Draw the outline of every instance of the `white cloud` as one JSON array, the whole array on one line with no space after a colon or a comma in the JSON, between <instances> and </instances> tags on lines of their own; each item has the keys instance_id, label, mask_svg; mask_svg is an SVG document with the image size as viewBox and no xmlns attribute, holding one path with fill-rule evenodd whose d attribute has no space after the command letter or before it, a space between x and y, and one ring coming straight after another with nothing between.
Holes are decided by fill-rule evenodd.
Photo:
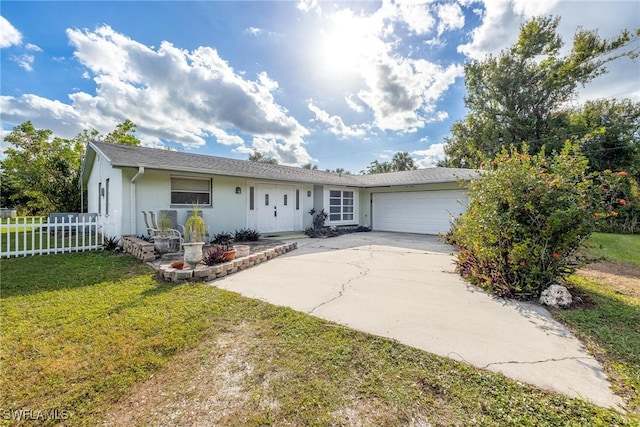
<instances>
[{"instance_id":1,"label":"white cloud","mask_svg":"<svg viewBox=\"0 0 640 427\"><path fill-rule=\"evenodd\" d=\"M38 52L42 52L42 49L38 46L34 44L30 43L27 43L25 46L26 49L31 51Z\"/></svg>"},{"instance_id":2,"label":"white cloud","mask_svg":"<svg viewBox=\"0 0 640 427\"><path fill-rule=\"evenodd\" d=\"M0 48L4 48L9 47L15 45L20 45L22 41L22 35L7 19L0 15Z\"/></svg>"},{"instance_id":3,"label":"white cloud","mask_svg":"<svg viewBox=\"0 0 640 427\"><path fill-rule=\"evenodd\" d=\"M463 66L456 64L442 66L424 59L416 59L404 56L397 51L399 33L392 31L397 25L404 25L410 31L418 35L424 35L434 30L435 20L432 15L429 2L402 1L396 2L384 1L378 10L370 14L356 15L348 9L340 10L329 16L330 25L323 29L324 48L322 62L339 68L351 78L355 77L360 80L362 88L355 94L349 94L346 99L347 105L359 113L366 107L373 112L375 126L382 130L413 132L434 120L438 120L438 116L432 117L437 102L455 80L463 75ZM461 25L459 15L460 7L443 8L440 13L444 28L457 28Z\"/></svg>"},{"instance_id":4,"label":"white cloud","mask_svg":"<svg viewBox=\"0 0 640 427\"><path fill-rule=\"evenodd\" d=\"M445 152L444 149L446 145L445 143L437 143L430 145L427 149L414 151L410 153L416 160L415 164L419 168L426 168L433 167L437 165L438 161L444 160L445 156Z\"/></svg>"},{"instance_id":5,"label":"white cloud","mask_svg":"<svg viewBox=\"0 0 640 427\"><path fill-rule=\"evenodd\" d=\"M295 144L285 142L281 143L272 138L268 138L254 137L252 143L252 150L242 149L238 149L235 151L250 153L257 151L267 157L275 158L279 164L300 166L315 160L306 151L302 146Z\"/></svg>"},{"instance_id":6,"label":"white cloud","mask_svg":"<svg viewBox=\"0 0 640 427\"><path fill-rule=\"evenodd\" d=\"M340 137L351 137L364 136L366 132L364 129L352 126L347 126L339 116L329 114L315 105L310 100L307 105L308 109L316 115L314 120L327 125L330 132Z\"/></svg>"},{"instance_id":7,"label":"white cloud","mask_svg":"<svg viewBox=\"0 0 640 427\"><path fill-rule=\"evenodd\" d=\"M29 72L33 71L34 56L33 55L25 54L21 54L23 55L12 56L11 59L15 62L22 68Z\"/></svg>"},{"instance_id":8,"label":"white cloud","mask_svg":"<svg viewBox=\"0 0 640 427\"><path fill-rule=\"evenodd\" d=\"M254 36L258 36L264 32L265 31L261 29L256 27L250 27L245 30L246 34L247 33Z\"/></svg>"},{"instance_id":9,"label":"white cloud","mask_svg":"<svg viewBox=\"0 0 640 427\"><path fill-rule=\"evenodd\" d=\"M406 23L410 30L419 35L423 35L429 33L433 28L435 24L435 20L429 8L429 2L421 1L396 1L395 5L397 9L397 16L402 22Z\"/></svg>"},{"instance_id":10,"label":"white cloud","mask_svg":"<svg viewBox=\"0 0 640 427\"><path fill-rule=\"evenodd\" d=\"M55 135L69 138L74 136L85 128L93 127L84 121L84 117L80 114L71 106L58 101L48 99L35 95L27 94L18 98L7 96L0 96L0 111L2 111L2 121L6 123L13 123L18 124L30 119L38 128L51 129Z\"/></svg>"},{"instance_id":11,"label":"white cloud","mask_svg":"<svg viewBox=\"0 0 640 427\"><path fill-rule=\"evenodd\" d=\"M415 131L429 121L433 121L432 113L435 109L436 102L456 79L462 76L464 72L462 65L454 64L445 68L422 59L417 60L392 58L380 58L379 63L373 68L367 70L366 79L369 89L360 91L357 96L374 111L375 125L382 130L393 130L409 132Z\"/></svg>"},{"instance_id":12,"label":"white cloud","mask_svg":"<svg viewBox=\"0 0 640 427\"><path fill-rule=\"evenodd\" d=\"M445 3L443 4L439 4L436 9L439 20L437 32L439 37L441 35L447 30L456 30L464 27L465 21L464 15L458 3Z\"/></svg>"},{"instance_id":13,"label":"white cloud","mask_svg":"<svg viewBox=\"0 0 640 427\"><path fill-rule=\"evenodd\" d=\"M56 133L63 136L76 133L84 127L96 128L103 133L108 132L127 118L137 124L137 133L145 144L158 145L164 140L171 140L186 146L197 147L206 143L206 138L212 136L220 143L226 145L243 145L242 134L275 142L284 163L306 162L309 157L303 145L308 131L273 98L279 84L261 72L254 81L243 78L212 48L200 47L192 51L181 49L163 41L158 49L152 49L113 30L108 26L101 26L94 31L73 29L66 30L71 44L75 48L74 57L86 68L96 84L96 94L80 92L70 94L71 105L64 104L66 113L74 117L67 131ZM33 115L33 96L24 95L18 98L3 96L3 104L9 108L1 113L19 123ZM55 115L59 104L41 103L38 110L42 118ZM49 123L37 125L52 129Z\"/></svg>"},{"instance_id":14,"label":"white cloud","mask_svg":"<svg viewBox=\"0 0 640 427\"><path fill-rule=\"evenodd\" d=\"M297 4L297 8L305 12L313 11L319 14L321 13L321 9L318 0L300 0Z\"/></svg>"},{"instance_id":15,"label":"white cloud","mask_svg":"<svg viewBox=\"0 0 640 427\"><path fill-rule=\"evenodd\" d=\"M349 94L345 99L346 102L349 107L350 108L355 111L360 113L364 111L364 110L363 106L359 103L357 99L354 99L354 95L353 94Z\"/></svg>"}]
</instances>

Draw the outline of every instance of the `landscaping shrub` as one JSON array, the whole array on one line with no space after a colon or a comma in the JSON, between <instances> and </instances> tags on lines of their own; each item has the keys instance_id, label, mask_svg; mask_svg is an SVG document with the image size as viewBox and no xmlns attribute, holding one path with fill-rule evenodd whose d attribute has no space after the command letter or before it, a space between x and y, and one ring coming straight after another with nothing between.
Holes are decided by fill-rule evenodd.
<instances>
[{"instance_id":1,"label":"landscaping shrub","mask_svg":"<svg viewBox=\"0 0 640 427\"><path fill-rule=\"evenodd\" d=\"M234 241L239 242L254 241L258 241L260 237L260 233L256 230L247 228L245 229L235 230Z\"/></svg>"},{"instance_id":2,"label":"landscaping shrub","mask_svg":"<svg viewBox=\"0 0 640 427\"><path fill-rule=\"evenodd\" d=\"M618 233L636 233L640 232L640 187L635 178L624 171L614 172L607 170L601 174L610 179L612 176L616 178L606 190L606 203L611 213L599 226L599 231Z\"/></svg>"},{"instance_id":3,"label":"landscaping shrub","mask_svg":"<svg viewBox=\"0 0 640 427\"><path fill-rule=\"evenodd\" d=\"M234 236L231 233L227 232L222 232L214 235L212 242L212 243L217 244L229 244Z\"/></svg>"},{"instance_id":4,"label":"landscaping shrub","mask_svg":"<svg viewBox=\"0 0 640 427\"><path fill-rule=\"evenodd\" d=\"M318 212L313 208L308 212L313 218L313 227L310 227L305 230L305 234L309 237L314 238L333 237L356 232L366 232L371 231L371 228L366 226L355 226L333 227L325 226L325 222L329 215L323 209Z\"/></svg>"},{"instance_id":5,"label":"landscaping shrub","mask_svg":"<svg viewBox=\"0 0 640 427\"><path fill-rule=\"evenodd\" d=\"M455 222L448 240L459 247L456 263L458 270L463 277L497 295L526 299L535 298L551 284L560 281L588 260L582 255L581 246L601 221L617 214L604 202L615 197L614 190L623 174L610 172L591 174L587 172L588 161L579 151L578 147L567 143L562 151L551 157L546 157L543 150L537 155L527 155L528 147L523 146L521 152L514 148L510 153L505 149L494 159L492 170L480 173L480 178L471 182L469 186L470 203L466 212Z\"/></svg>"},{"instance_id":6,"label":"landscaping shrub","mask_svg":"<svg viewBox=\"0 0 640 427\"><path fill-rule=\"evenodd\" d=\"M106 251L115 252L119 252L123 249L121 249L120 240L121 239L116 236L112 236L104 239L104 241L102 245L104 250Z\"/></svg>"},{"instance_id":7,"label":"landscaping shrub","mask_svg":"<svg viewBox=\"0 0 640 427\"><path fill-rule=\"evenodd\" d=\"M218 245L220 246L215 246L206 251L202 259L203 263L207 265L207 266L211 266L225 262L225 254L229 248L223 245Z\"/></svg>"}]
</instances>

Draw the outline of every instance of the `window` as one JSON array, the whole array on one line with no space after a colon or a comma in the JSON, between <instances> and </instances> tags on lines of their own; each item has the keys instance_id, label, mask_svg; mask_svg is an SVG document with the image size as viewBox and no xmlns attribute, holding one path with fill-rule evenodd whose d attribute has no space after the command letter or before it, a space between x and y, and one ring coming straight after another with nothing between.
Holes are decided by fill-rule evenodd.
<instances>
[{"instance_id":1,"label":"window","mask_svg":"<svg viewBox=\"0 0 640 427\"><path fill-rule=\"evenodd\" d=\"M329 209L329 221L352 221L354 218L354 191L330 190Z\"/></svg>"},{"instance_id":2,"label":"window","mask_svg":"<svg viewBox=\"0 0 640 427\"><path fill-rule=\"evenodd\" d=\"M109 201L110 187L110 179L106 179L106 187L105 206L105 215L107 216L109 215L110 207Z\"/></svg>"},{"instance_id":3,"label":"window","mask_svg":"<svg viewBox=\"0 0 640 427\"><path fill-rule=\"evenodd\" d=\"M269 194L265 194L265 206L269 206Z\"/></svg>"},{"instance_id":4,"label":"window","mask_svg":"<svg viewBox=\"0 0 640 427\"><path fill-rule=\"evenodd\" d=\"M212 190L211 179L192 178L182 177L171 177L171 205L190 205L197 204L201 206L212 206Z\"/></svg>"},{"instance_id":5,"label":"window","mask_svg":"<svg viewBox=\"0 0 640 427\"><path fill-rule=\"evenodd\" d=\"M300 190L298 189L296 189L295 198L295 208L296 210L300 210Z\"/></svg>"},{"instance_id":6,"label":"window","mask_svg":"<svg viewBox=\"0 0 640 427\"><path fill-rule=\"evenodd\" d=\"M286 194L284 194L283 201L283 205L286 206L288 205L288 195Z\"/></svg>"},{"instance_id":7,"label":"window","mask_svg":"<svg viewBox=\"0 0 640 427\"><path fill-rule=\"evenodd\" d=\"M102 185L101 181L98 185L98 214L101 214L102 212Z\"/></svg>"},{"instance_id":8,"label":"window","mask_svg":"<svg viewBox=\"0 0 640 427\"><path fill-rule=\"evenodd\" d=\"M249 208L250 210L254 210L255 208L255 204L254 200L255 194L255 190L253 186L252 186L250 187L249 188Z\"/></svg>"}]
</instances>

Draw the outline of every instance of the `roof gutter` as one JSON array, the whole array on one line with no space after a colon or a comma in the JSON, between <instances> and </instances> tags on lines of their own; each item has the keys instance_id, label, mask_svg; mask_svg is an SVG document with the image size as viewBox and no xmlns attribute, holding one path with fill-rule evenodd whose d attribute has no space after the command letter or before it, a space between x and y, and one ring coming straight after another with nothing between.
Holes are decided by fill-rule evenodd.
<instances>
[{"instance_id":1,"label":"roof gutter","mask_svg":"<svg viewBox=\"0 0 640 427\"><path fill-rule=\"evenodd\" d=\"M146 172L143 166L138 166L138 172L131 178L130 199L130 231L132 234L136 234L137 227L136 216L136 210L137 212L136 203L136 180Z\"/></svg>"}]
</instances>

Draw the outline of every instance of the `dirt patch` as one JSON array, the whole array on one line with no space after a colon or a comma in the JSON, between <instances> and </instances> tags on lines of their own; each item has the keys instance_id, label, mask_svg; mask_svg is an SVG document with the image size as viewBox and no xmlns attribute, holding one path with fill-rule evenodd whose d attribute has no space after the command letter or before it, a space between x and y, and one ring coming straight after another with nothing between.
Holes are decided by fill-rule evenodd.
<instances>
[{"instance_id":1,"label":"dirt patch","mask_svg":"<svg viewBox=\"0 0 640 427\"><path fill-rule=\"evenodd\" d=\"M244 377L252 372L252 367L247 362L247 344L250 334L243 325L234 325L232 329L211 340L204 340L200 346L180 354L170 363L146 381L136 385L129 394L118 402L105 417L104 426L135 426L158 425L171 426L194 425L230 425L228 417L246 404L251 396L245 392L241 384Z\"/></svg>"},{"instance_id":2,"label":"dirt patch","mask_svg":"<svg viewBox=\"0 0 640 427\"><path fill-rule=\"evenodd\" d=\"M606 284L614 291L628 296L640 298L640 267L627 263L616 261L607 261L594 264L590 264L576 273L586 278Z\"/></svg>"}]
</instances>

